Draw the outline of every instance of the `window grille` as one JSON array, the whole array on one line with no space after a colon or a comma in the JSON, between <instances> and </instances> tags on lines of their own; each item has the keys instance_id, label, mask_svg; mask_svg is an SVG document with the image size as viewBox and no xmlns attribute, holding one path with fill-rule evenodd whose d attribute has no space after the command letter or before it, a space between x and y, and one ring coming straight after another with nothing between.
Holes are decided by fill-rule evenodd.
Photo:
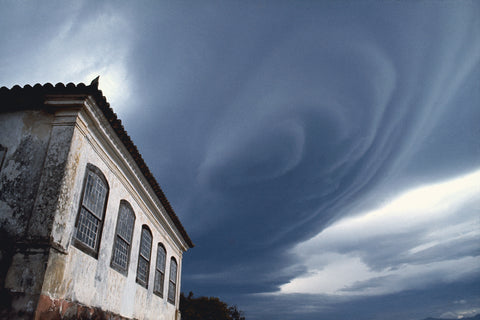
<instances>
[{"instance_id":1,"label":"window grille","mask_svg":"<svg viewBox=\"0 0 480 320\"><path fill-rule=\"evenodd\" d=\"M85 252L95 256L98 252L99 245L108 193L108 186L105 178L99 169L90 164L87 167L86 177L83 190L82 199L77 219L74 244Z\"/></svg>"},{"instance_id":2,"label":"window grille","mask_svg":"<svg viewBox=\"0 0 480 320\"><path fill-rule=\"evenodd\" d=\"M112 254L111 266L115 269L125 274L129 273L128 272L128 265L130 256L130 252L132 239L135 217L133 210L128 202L122 199L120 205L117 222L116 230L116 234L113 247Z\"/></svg>"},{"instance_id":3,"label":"window grille","mask_svg":"<svg viewBox=\"0 0 480 320\"><path fill-rule=\"evenodd\" d=\"M150 260L152 240L152 235L147 226L144 225L142 228L138 263L137 272L137 282L144 286L144 287L148 287Z\"/></svg>"},{"instance_id":4,"label":"window grille","mask_svg":"<svg viewBox=\"0 0 480 320\"><path fill-rule=\"evenodd\" d=\"M159 243L158 245L157 254L156 268L155 273L154 289L154 293L158 294L161 297L163 297L164 285L166 258L166 251L163 245Z\"/></svg>"},{"instance_id":5,"label":"window grille","mask_svg":"<svg viewBox=\"0 0 480 320\"><path fill-rule=\"evenodd\" d=\"M177 264L176 260L173 257L171 258L170 271L169 287L168 294L168 300L170 303L175 304L176 290L177 268Z\"/></svg>"}]
</instances>

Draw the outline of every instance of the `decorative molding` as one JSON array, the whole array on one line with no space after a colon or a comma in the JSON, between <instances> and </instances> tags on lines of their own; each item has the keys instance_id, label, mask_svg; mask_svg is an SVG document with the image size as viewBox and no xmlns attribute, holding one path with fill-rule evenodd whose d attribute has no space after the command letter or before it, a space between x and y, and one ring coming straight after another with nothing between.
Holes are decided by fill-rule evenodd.
<instances>
[{"instance_id":1,"label":"decorative molding","mask_svg":"<svg viewBox=\"0 0 480 320\"><path fill-rule=\"evenodd\" d=\"M181 251L186 251L188 247L171 220L149 184L123 144L115 133L106 119L95 106L95 101L89 96L85 103L85 108L82 109L79 114L77 127L82 127L86 130L82 133L87 139L92 148L104 162L110 170L118 179L135 200L143 212L156 227L170 237L162 237L171 247L176 249L178 255L181 256ZM170 238L176 240L171 242ZM146 196L140 196L141 193Z\"/></svg>"}]
</instances>

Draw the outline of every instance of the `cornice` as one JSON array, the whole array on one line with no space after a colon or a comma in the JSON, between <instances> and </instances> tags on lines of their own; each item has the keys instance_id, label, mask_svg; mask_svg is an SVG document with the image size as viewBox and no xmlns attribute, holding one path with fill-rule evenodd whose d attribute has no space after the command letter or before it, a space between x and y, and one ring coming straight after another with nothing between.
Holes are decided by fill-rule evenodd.
<instances>
[{"instance_id":1,"label":"cornice","mask_svg":"<svg viewBox=\"0 0 480 320\"><path fill-rule=\"evenodd\" d=\"M188 244L182 239L181 235L173 223L152 189L133 160L124 146L109 126L105 124L105 120L94 105L95 101L90 99L86 101L86 106L79 114L78 121L85 123L87 129L84 135L92 148L122 184L139 206L142 211L154 226L170 236L171 239L176 239L173 243L167 238L165 239L171 247L176 247L178 252L187 250Z\"/></svg>"},{"instance_id":2,"label":"cornice","mask_svg":"<svg viewBox=\"0 0 480 320\"><path fill-rule=\"evenodd\" d=\"M150 195L150 201L156 205L152 206L167 216L175 228L183 239L179 242L186 244L185 248L192 248L194 244L189 237L159 185L121 123L98 87L98 77L88 86L82 83L76 85L70 82L66 85L59 83L54 86L49 83L43 85L37 84L33 86L27 85L22 88L17 85L9 89L5 87L0 87L0 112L14 111L24 109L45 109L52 112L60 107L71 106L85 107L85 101L89 101L90 109L97 110L96 118L100 119L104 128L110 128L110 141L116 141L116 149L126 151L130 156L124 157L128 166L136 176L143 176L140 180L143 189ZM69 116L65 115L64 119L58 121L55 125L67 124ZM77 128L85 133L86 127L80 123L76 123Z\"/></svg>"}]
</instances>

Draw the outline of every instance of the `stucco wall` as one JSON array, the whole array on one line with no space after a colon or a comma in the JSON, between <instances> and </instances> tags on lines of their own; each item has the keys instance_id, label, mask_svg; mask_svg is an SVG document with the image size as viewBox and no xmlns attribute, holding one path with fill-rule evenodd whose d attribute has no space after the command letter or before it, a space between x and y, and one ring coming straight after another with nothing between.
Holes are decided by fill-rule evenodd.
<instances>
[{"instance_id":1,"label":"stucco wall","mask_svg":"<svg viewBox=\"0 0 480 320\"><path fill-rule=\"evenodd\" d=\"M70 142L73 132L73 127L55 125L57 117L56 113L39 110L21 110L0 114L0 143L6 152L0 173L0 261L1 265L0 282L1 295L0 316L30 319L35 309L43 282L45 269L51 245L50 236L55 214L55 207L61 194L58 188L62 185Z\"/></svg>"},{"instance_id":2,"label":"stucco wall","mask_svg":"<svg viewBox=\"0 0 480 320\"><path fill-rule=\"evenodd\" d=\"M66 175L71 178L65 180L64 188L71 191L64 197L60 198L57 215L53 227L53 240L66 250L65 254L58 251L51 252L43 286L42 293L52 298L78 302L85 305L100 308L128 318L145 319L175 319L176 307L167 301L169 262L173 255L178 263L176 306L178 306L178 294L180 283L181 259L181 251L169 237L144 198L146 195L134 187L136 177L116 162L121 154L114 155L115 151L103 131L96 128L97 123L87 115L83 114L76 123L69 155ZM108 182L109 190L101 239L97 258L90 256L71 244L75 221L78 211L86 168L89 163L99 168ZM112 252L120 200L127 200L133 208L136 218L134 227L128 272L126 276L110 267ZM148 225L153 236L148 289L136 283L136 276L141 230L144 224ZM167 250L167 261L165 273L164 294L162 298L153 293L157 245L161 241Z\"/></svg>"},{"instance_id":3,"label":"stucco wall","mask_svg":"<svg viewBox=\"0 0 480 320\"><path fill-rule=\"evenodd\" d=\"M26 233L40 181L52 127L53 115L40 111L25 111L0 114L0 144L7 148L0 174L0 230L10 236L21 237Z\"/></svg>"},{"instance_id":4,"label":"stucco wall","mask_svg":"<svg viewBox=\"0 0 480 320\"><path fill-rule=\"evenodd\" d=\"M78 317L79 312L100 312L125 318L171 320L176 318L179 300L182 253L186 248L181 237L148 184L140 173L130 155L108 124L92 103L77 100L72 104L56 100L57 105L47 109L0 113L0 144L7 150L0 173L0 227L2 242L0 246L0 316L21 319L32 319L36 310L36 318L50 317L64 319ZM108 182L109 191L99 249L97 258L87 254L72 244L87 164L92 164L100 169ZM136 216L127 275L123 274L110 267L120 200L129 201ZM148 225L153 235L148 288L136 283L136 274L142 225ZM167 251L163 298L153 293L157 247L161 242ZM176 300L174 305L167 302L170 261L173 256L178 263Z\"/></svg>"}]
</instances>

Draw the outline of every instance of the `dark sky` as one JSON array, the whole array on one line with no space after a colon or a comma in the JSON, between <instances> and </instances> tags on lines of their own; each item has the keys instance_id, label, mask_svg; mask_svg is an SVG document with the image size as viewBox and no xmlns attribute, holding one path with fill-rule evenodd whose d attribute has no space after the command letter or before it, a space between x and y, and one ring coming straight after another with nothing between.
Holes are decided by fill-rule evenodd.
<instances>
[{"instance_id":1,"label":"dark sky","mask_svg":"<svg viewBox=\"0 0 480 320\"><path fill-rule=\"evenodd\" d=\"M371 319L414 320L430 316L457 318L480 313L480 1L101 1L0 1L0 85L7 86L52 82L89 82L100 74L100 86L150 167L197 247L184 254L182 290L200 295L217 296L245 311L249 320Z\"/></svg>"}]
</instances>

